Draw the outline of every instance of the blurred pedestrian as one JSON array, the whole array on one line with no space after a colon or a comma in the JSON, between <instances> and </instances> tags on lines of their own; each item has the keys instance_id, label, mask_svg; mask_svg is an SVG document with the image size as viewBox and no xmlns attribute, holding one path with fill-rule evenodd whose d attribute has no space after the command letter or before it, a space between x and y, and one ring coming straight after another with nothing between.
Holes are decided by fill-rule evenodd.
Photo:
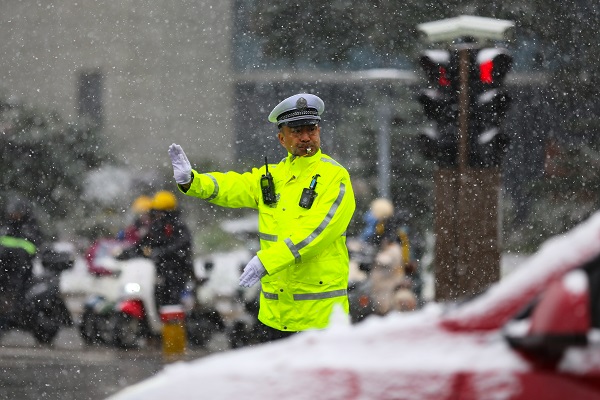
<instances>
[{"instance_id":1,"label":"blurred pedestrian","mask_svg":"<svg viewBox=\"0 0 600 400\"><path fill-rule=\"evenodd\" d=\"M279 128L277 138L287 152L287 156L277 164L265 165L244 173L230 172L199 173L193 170L181 147L174 143L169 149L176 181L183 192L221 206L237 208L242 207L258 209L260 249L245 267L240 278L240 285L247 288L261 282L258 318L269 339L277 339L298 331L326 328L331 313L337 306L348 314L349 308L347 295L349 264L345 233L355 208L355 201L349 174L345 168L321 151L320 123L325 104L319 97L309 94L297 94L282 101L270 113L269 120Z\"/></svg>"},{"instance_id":2,"label":"blurred pedestrian","mask_svg":"<svg viewBox=\"0 0 600 400\"><path fill-rule=\"evenodd\" d=\"M156 269L155 302L157 307L164 305L179 304L187 283L194 280L192 248L192 239L190 231L181 216L176 197L171 191L159 191L153 196L150 213L150 224L147 234L138 241L136 247L141 254L152 259L155 263Z\"/></svg>"},{"instance_id":3,"label":"blurred pedestrian","mask_svg":"<svg viewBox=\"0 0 600 400\"><path fill-rule=\"evenodd\" d=\"M394 215L394 207L392 202L386 198L377 198L372 201L368 211L363 216L364 226L360 236L362 241L368 244L379 246L384 233L385 225L387 220Z\"/></svg>"},{"instance_id":4,"label":"blurred pedestrian","mask_svg":"<svg viewBox=\"0 0 600 400\"><path fill-rule=\"evenodd\" d=\"M147 235L151 220L150 212L152 208L152 204L153 200L150 196L142 195L136 198L132 203L130 209L133 220L130 224L118 233L117 238L128 244L134 245L143 237Z\"/></svg>"},{"instance_id":5,"label":"blurred pedestrian","mask_svg":"<svg viewBox=\"0 0 600 400\"><path fill-rule=\"evenodd\" d=\"M8 311L10 319L19 312L20 305L27 289L31 284L33 273L33 260L42 241L42 235L40 227L28 200L16 196L8 199L4 212L3 224L0 228L0 292L2 296L0 307Z\"/></svg>"},{"instance_id":6,"label":"blurred pedestrian","mask_svg":"<svg viewBox=\"0 0 600 400\"><path fill-rule=\"evenodd\" d=\"M418 303L418 297L415 291L416 285L420 283L416 261L411 258L411 248L407 228L407 216L399 211L393 215L386 218L382 231L379 248L370 276L375 304L375 312L383 316L392 310L409 311L415 309Z\"/></svg>"}]
</instances>

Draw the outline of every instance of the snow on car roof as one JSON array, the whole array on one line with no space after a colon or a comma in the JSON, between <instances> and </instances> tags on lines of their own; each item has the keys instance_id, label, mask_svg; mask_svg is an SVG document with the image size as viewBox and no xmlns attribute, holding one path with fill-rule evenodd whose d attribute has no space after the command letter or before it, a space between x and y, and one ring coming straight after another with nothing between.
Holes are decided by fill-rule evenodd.
<instances>
[{"instance_id":1,"label":"snow on car roof","mask_svg":"<svg viewBox=\"0 0 600 400\"><path fill-rule=\"evenodd\" d=\"M586 221L567 233L556 236L545 242L535 254L527 259L518 269L509 275L500 282L493 285L482 295L449 312L444 321L445 326L452 329L495 329L502 325L525 305L531 301L547 286L549 281L556 279L566 272L591 260L600 254L600 211Z\"/></svg>"},{"instance_id":2,"label":"snow on car roof","mask_svg":"<svg viewBox=\"0 0 600 400\"><path fill-rule=\"evenodd\" d=\"M411 314L395 314L384 317L371 317L360 324L351 326L341 322L325 331L306 332L269 344L215 354L189 363L181 362L168 366L156 376L124 390L109 399L116 400L179 398L193 398L196 394L203 398L226 399L234 398L287 399L334 399L351 398L362 399L381 398L385 394L410 392L413 398L432 398L426 393L450 392L452 383L450 372L469 370L477 373L481 387L500 385L514 386L513 377L506 372L527 371L528 365L508 349L508 345L499 334L454 335L444 331L434 322L440 310L434 306Z\"/></svg>"},{"instance_id":3,"label":"snow on car roof","mask_svg":"<svg viewBox=\"0 0 600 400\"><path fill-rule=\"evenodd\" d=\"M190 362L180 362L169 365L155 376L117 393L109 400L160 399L168 398L255 399L352 399L397 398L408 393L415 399L437 398L436 393L451 393L453 383L452 374L467 371L476 376L474 390L480 399L491 393L498 394L499 398L509 398L520 391L517 375L531 367L511 349L499 330L449 331L439 323L443 307L437 304L430 304L422 310L407 314L396 313L381 317L370 317L356 325L350 325L346 315L334 314L332 325L325 331L309 331L272 343L215 354ZM600 252L600 213L571 232L549 241L520 268L479 298L463 305L443 318L446 323L465 324L469 317L477 320L476 327L485 325L485 312L491 308L500 314L493 322L506 317L508 309L517 307L515 298L523 299L520 290L532 296L543 287L542 283L592 258ZM510 306L497 306L507 301Z\"/></svg>"}]
</instances>

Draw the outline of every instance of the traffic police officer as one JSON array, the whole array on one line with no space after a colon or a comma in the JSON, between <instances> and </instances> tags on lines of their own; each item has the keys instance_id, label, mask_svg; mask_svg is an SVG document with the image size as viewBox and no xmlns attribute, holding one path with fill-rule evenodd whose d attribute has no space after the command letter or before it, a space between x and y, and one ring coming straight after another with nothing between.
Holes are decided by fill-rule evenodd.
<instances>
[{"instance_id":1,"label":"traffic police officer","mask_svg":"<svg viewBox=\"0 0 600 400\"><path fill-rule=\"evenodd\" d=\"M346 240L346 230L355 209L355 200L349 175L346 169L328 155L322 153L320 146L320 122L324 107L323 101L315 95L303 93L289 97L277 105L268 117L279 129L277 136L281 145L287 150L287 156L277 164L265 165L245 173L229 172L200 173L193 170L180 145L173 144L168 148L174 171L174 177L181 191L188 195L198 197L220 206L238 208L242 207L258 209L260 249L245 267L240 279L240 286L249 287L261 281L259 317L271 339L288 336L290 332L326 328L331 314L336 306L349 313L347 294L349 262Z\"/></svg>"}]
</instances>

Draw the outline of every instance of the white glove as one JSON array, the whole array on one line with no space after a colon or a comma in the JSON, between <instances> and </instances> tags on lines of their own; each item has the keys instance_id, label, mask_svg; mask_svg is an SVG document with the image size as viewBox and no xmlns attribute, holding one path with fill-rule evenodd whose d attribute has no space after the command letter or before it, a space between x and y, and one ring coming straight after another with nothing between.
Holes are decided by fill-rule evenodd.
<instances>
[{"instance_id":1,"label":"white glove","mask_svg":"<svg viewBox=\"0 0 600 400\"><path fill-rule=\"evenodd\" d=\"M191 182L192 170L191 165L181 146L173 143L169 148L168 151L173 167L174 173L174 177L175 181L179 184L186 184Z\"/></svg>"},{"instance_id":2,"label":"white glove","mask_svg":"<svg viewBox=\"0 0 600 400\"><path fill-rule=\"evenodd\" d=\"M248 288L256 284L266 273L266 271L262 263L258 257L254 256L245 267L242 274L239 279L239 285L242 287L246 287Z\"/></svg>"}]
</instances>

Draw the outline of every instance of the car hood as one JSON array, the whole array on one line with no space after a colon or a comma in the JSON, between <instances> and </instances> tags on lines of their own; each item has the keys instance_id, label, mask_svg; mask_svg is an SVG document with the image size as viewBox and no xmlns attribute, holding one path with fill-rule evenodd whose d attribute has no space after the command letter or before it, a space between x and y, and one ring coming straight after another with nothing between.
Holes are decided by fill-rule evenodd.
<instances>
[{"instance_id":1,"label":"car hood","mask_svg":"<svg viewBox=\"0 0 600 400\"><path fill-rule=\"evenodd\" d=\"M170 365L153 378L128 388L110 399L117 400L176 398L192 398L196 395L214 399L245 398L276 399L356 399L395 398L394 393L409 393L416 399L439 399L439 393L450 393L455 374L468 372L477 375L482 388L494 387L506 391L518 390L518 383L511 372L527 371L529 365L511 350L498 332L449 332L439 324L439 307L433 306L411 314L395 314L384 317L371 317L357 326L339 325L320 332L305 332L278 342L216 354L193 362Z\"/></svg>"},{"instance_id":2,"label":"car hood","mask_svg":"<svg viewBox=\"0 0 600 400\"><path fill-rule=\"evenodd\" d=\"M557 236L545 242L538 251L511 274L492 286L479 296L447 312L443 319L442 323L446 328L457 331L490 330L498 329L517 313L536 299L551 282L561 277L567 272L582 265L596 257L600 254L600 213L595 213L592 217L572 230L562 235Z\"/></svg>"},{"instance_id":3,"label":"car hood","mask_svg":"<svg viewBox=\"0 0 600 400\"><path fill-rule=\"evenodd\" d=\"M350 325L346 315L333 315L331 327L324 331L305 332L277 342L215 354L192 362L181 362L169 365L157 375L126 389L109 399L116 400L187 398L229 399L233 398L280 399L355 399L400 398L409 393L412 399L450 399L460 376L472 376L474 398L489 398L489 393L494 393L495 398L509 398L520 390L518 375L529 371L531 367L518 353L511 350L499 329L512 316L536 297L548 283L596 256L600 251L600 213L572 231L548 241L539 252L512 274L480 296L446 313L441 305L433 304L418 312L369 318L357 325Z\"/></svg>"}]
</instances>

